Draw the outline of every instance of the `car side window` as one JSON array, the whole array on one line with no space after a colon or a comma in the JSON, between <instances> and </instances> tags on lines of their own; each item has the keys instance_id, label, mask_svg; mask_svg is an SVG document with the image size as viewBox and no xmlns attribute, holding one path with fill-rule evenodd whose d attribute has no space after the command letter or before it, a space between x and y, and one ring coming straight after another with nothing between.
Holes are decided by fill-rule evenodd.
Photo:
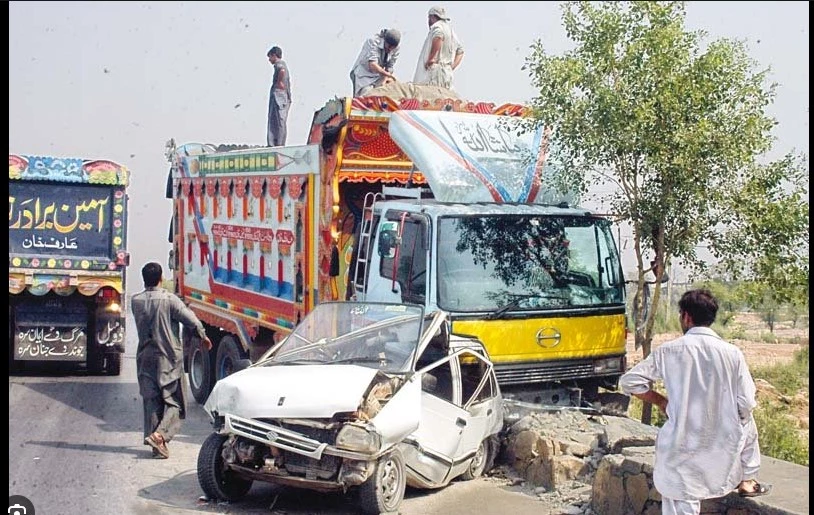
<instances>
[{"instance_id":1,"label":"car side window","mask_svg":"<svg viewBox=\"0 0 814 515\"><path fill-rule=\"evenodd\" d=\"M422 379L422 390L427 393L451 403L453 402L453 385L451 364L449 359L432 368L424 371Z\"/></svg>"},{"instance_id":2,"label":"car side window","mask_svg":"<svg viewBox=\"0 0 814 515\"><path fill-rule=\"evenodd\" d=\"M487 380L482 388L478 389L484 378L489 375L489 365L471 353L464 353L458 356L461 374L462 392L462 402L464 406L473 403L484 401L493 397L493 387L491 380Z\"/></svg>"}]
</instances>

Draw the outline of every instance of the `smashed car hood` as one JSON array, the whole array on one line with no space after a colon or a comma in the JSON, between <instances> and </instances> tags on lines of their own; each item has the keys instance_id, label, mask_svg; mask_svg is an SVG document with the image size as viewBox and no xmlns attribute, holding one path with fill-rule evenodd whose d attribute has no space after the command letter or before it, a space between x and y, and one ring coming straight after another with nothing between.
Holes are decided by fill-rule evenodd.
<instances>
[{"instance_id":1,"label":"smashed car hood","mask_svg":"<svg viewBox=\"0 0 814 515\"><path fill-rule=\"evenodd\" d=\"M338 412L353 412L358 408L367 389L378 371L374 369L352 365L279 365L247 368L218 381L204 406L209 413L216 411L219 415L231 414L246 418L329 418Z\"/></svg>"}]
</instances>

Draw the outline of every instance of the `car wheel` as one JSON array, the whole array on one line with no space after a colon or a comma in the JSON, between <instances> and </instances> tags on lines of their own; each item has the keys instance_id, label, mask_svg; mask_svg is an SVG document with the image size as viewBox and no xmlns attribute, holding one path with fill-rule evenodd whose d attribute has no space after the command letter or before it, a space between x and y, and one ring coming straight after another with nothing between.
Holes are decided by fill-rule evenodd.
<instances>
[{"instance_id":1,"label":"car wheel","mask_svg":"<svg viewBox=\"0 0 814 515\"><path fill-rule=\"evenodd\" d=\"M193 338L189 358L188 370L190 387L193 396L198 403L202 405L206 402L214 384L213 375L213 368L211 365L210 351L203 348L203 342L198 338Z\"/></svg>"},{"instance_id":2,"label":"car wheel","mask_svg":"<svg viewBox=\"0 0 814 515\"><path fill-rule=\"evenodd\" d=\"M199 452L197 464L197 473L199 484L206 495L211 499L234 501L238 500L246 495L252 486L252 480L242 478L232 471L226 468L222 456L222 447L228 436L216 433L212 433L203 443Z\"/></svg>"},{"instance_id":3,"label":"car wheel","mask_svg":"<svg viewBox=\"0 0 814 515\"><path fill-rule=\"evenodd\" d=\"M235 339L231 336L224 336L219 343L215 363L215 382L226 377L236 371L238 362L244 357Z\"/></svg>"},{"instance_id":4,"label":"car wheel","mask_svg":"<svg viewBox=\"0 0 814 515\"><path fill-rule=\"evenodd\" d=\"M491 446L490 439L488 438L482 441L477 450L468 467L461 476L462 479L467 481L475 479L479 477L487 470L490 465L491 459Z\"/></svg>"},{"instance_id":5,"label":"car wheel","mask_svg":"<svg viewBox=\"0 0 814 515\"><path fill-rule=\"evenodd\" d=\"M359 499L362 512L368 514L377 514L389 512L396 512L403 499L406 486L406 475L404 459L400 451L397 449L381 457L376 464L374 471L370 478L359 487Z\"/></svg>"}]
</instances>

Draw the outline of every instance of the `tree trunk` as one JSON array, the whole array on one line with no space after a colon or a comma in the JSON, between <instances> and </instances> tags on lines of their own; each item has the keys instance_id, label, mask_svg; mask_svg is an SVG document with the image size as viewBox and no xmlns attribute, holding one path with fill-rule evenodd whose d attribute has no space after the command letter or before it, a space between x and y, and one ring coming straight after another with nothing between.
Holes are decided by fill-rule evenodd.
<instances>
[{"instance_id":1,"label":"tree trunk","mask_svg":"<svg viewBox=\"0 0 814 515\"><path fill-rule=\"evenodd\" d=\"M652 424L652 404L647 402L643 402L642 409L641 421L643 424L650 425ZM642 343L642 347L643 359L649 355L651 351L651 339L646 339Z\"/></svg>"}]
</instances>

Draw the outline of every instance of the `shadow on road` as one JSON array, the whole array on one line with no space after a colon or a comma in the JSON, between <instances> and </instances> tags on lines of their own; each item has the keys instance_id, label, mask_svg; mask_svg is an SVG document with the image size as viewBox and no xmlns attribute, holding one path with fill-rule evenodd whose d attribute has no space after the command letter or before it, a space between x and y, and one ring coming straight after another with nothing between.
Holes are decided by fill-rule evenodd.
<instances>
[{"instance_id":1,"label":"shadow on road","mask_svg":"<svg viewBox=\"0 0 814 515\"><path fill-rule=\"evenodd\" d=\"M127 454L132 455L134 459L154 459L150 448L145 446L143 450L130 447L126 447L110 445L88 444L73 444L60 441L44 441L30 440L25 442L25 445L33 445L51 447L57 449L64 449L95 452L99 452L121 454Z\"/></svg>"},{"instance_id":2,"label":"shadow on road","mask_svg":"<svg viewBox=\"0 0 814 515\"><path fill-rule=\"evenodd\" d=\"M301 489L280 487L260 482L255 482L246 497L238 502L212 501L201 500L202 494L195 471L184 471L167 480L139 490L138 496L150 501L152 506L215 513L272 513L293 515L328 514L347 515L359 513L355 496L351 493L346 495L339 493L322 493Z\"/></svg>"},{"instance_id":3,"label":"shadow on road","mask_svg":"<svg viewBox=\"0 0 814 515\"><path fill-rule=\"evenodd\" d=\"M137 384L116 382L89 382L85 379L72 377L50 377L45 378L33 377L22 380L18 378L11 384L15 388L23 388L45 396L59 403L82 412L101 421L98 427L101 431L117 432L137 430L141 431L142 425L141 410L142 402ZM10 395L30 396L30 393L19 393L10 391ZM36 400L32 399L27 402L36 406ZM45 409L53 409L49 405Z\"/></svg>"}]
</instances>

